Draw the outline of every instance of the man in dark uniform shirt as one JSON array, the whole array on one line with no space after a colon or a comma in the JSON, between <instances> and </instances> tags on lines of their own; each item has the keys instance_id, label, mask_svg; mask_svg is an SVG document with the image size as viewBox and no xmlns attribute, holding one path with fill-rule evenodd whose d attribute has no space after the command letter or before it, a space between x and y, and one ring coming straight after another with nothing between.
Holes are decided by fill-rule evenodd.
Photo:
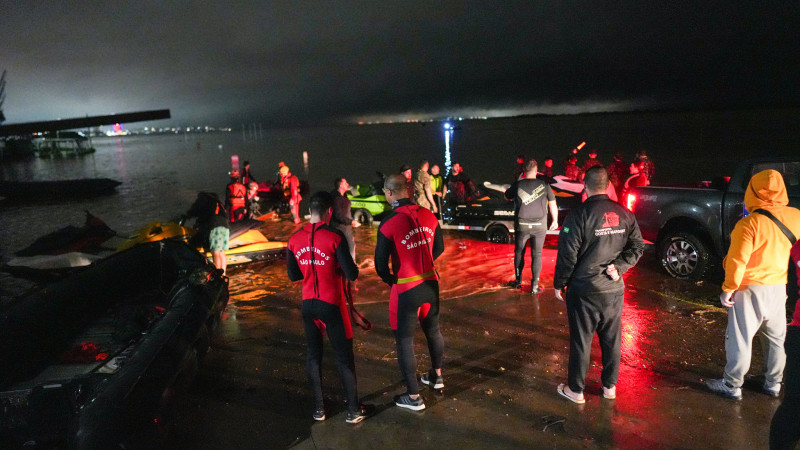
<instances>
[{"instance_id":1,"label":"man in dark uniform shirt","mask_svg":"<svg viewBox=\"0 0 800 450\"><path fill-rule=\"evenodd\" d=\"M589 366L591 345L594 332L598 334L602 356L603 367L601 377L604 399L615 399L619 372L620 354L621 316L623 303L624 285L621 275L634 266L644 251L644 243L637 223L633 214L619 204L609 199L605 193L610 181L605 168L597 166L586 171L585 188L589 198L570 212L566 219L559 237L554 283L557 298L563 301L565 294L570 334L570 347L567 383L558 385L558 394L576 403L585 403L584 393L585 377Z\"/></svg>"},{"instance_id":2,"label":"man in dark uniform shirt","mask_svg":"<svg viewBox=\"0 0 800 450\"><path fill-rule=\"evenodd\" d=\"M333 199L328 192L317 192L310 200L311 221L295 233L288 242L287 267L289 278L293 281L303 280L301 309L307 343L307 373L315 401L314 419L320 421L326 419L321 382L321 366L323 347L323 333L326 332L336 355L336 361L347 402L346 423L358 423L368 415L358 401L354 361L352 328L348 308L343 295L343 275L349 280L356 280L359 271L352 259L344 236L326 223L332 213Z\"/></svg>"},{"instance_id":3,"label":"man in dark uniform shirt","mask_svg":"<svg viewBox=\"0 0 800 450\"><path fill-rule=\"evenodd\" d=\"M538 168L536 159L530 159L524 165L525 177L514 182L505 193L505 197L515 202L515 256L514 260L515 274L515 279L506 285L517 289L521 287L522 274L524 267L524 253L526 245L530 239L532 283L532 293L537 294L542 291L538 283L542 265L541 257L547 230L547 213L549 209L552 222L548 229L555 230L558 226L558 211L554 195L549 185L543 181L536 179Z\"/></svg>"},{"instance_id":4,"label":"man in dark uniform shirt","mask_svg":"<svg viewBox=\"0 0 800 450\"><path fill-rule=\"evenodd\" d=\"M389 307L390 325L395 334L398 362L408 391L394 399L397 406L417 411L426 408L423 399L419 394L416 372L417 363L414 353L414 339L415 321L419 321L427 341L431 360L431 370L421 376L421 382L435 389L443 389L442 366L444 344L439 325L439 278L434 266L434 261L444 250L443 236L437 219L430 210L412 203L408 197L405 178L400 174L387 177L383 189L387 200L394 210L382 220L378 233L374 260L376 272L391 288ZM391 271L388 265L391 259Z\"/></svg>"}]
</instances>

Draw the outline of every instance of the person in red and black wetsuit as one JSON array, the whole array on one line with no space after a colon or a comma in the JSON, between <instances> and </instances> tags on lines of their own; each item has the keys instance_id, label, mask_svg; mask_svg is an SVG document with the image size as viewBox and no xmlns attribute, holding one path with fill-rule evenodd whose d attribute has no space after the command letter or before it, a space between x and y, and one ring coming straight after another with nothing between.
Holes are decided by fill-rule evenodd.
<instances>
[{"instance_id":1,"label":"person in red and black wetsuit","mask_svg":"<svg viewBox=\"0 0 800 450\"><path fill-rule=\"evenodd\" d=\"M795 449L800 441L800 299L798 299L793 314L793 319L787 328L784 346L786 357L783 379L784 397L781 404L775 412L771 422L770 435L770 449ZM795 240L790 253L790 260L796 274L797 283L788 285L786 289L797 289L800 296L800 240Z\"/></svg>"},{"instance_id":2,"label":"person in red and black wetsuit","mask_svg":"<svg viewBox=\"0 0 800 450\"><path fill-rule=\"evenodd\" d=\"M435 389L442 389L444 385L441 374L444 343L439 326L439 292L438 275L434 267L434 261L444 250L443 236L437 219L430 210L411 203L403 175L398 174L387 177L383 190L387 200L392 206L393 210L381 223L378 233L374 260L376 272L391 288L389 307L390 324L395 336L399 366L408 391L394 399L397 406L417 411L425 408L424 401L419 394L416 372L417 364L413 346L415 323L418 319L427 340L432 369L421 376L421 382ZM388 269L390 258L392 270Z\"/></svg>"},{"instance_id":3,"label":"person in red and black wetsuit","mask_svg":"<svg viewBox=\"0 0 800 450\"><path fill-rule=\"evenodd\" d=\"M347 242L341 232L327 225L333 206L333 197L328 192L316 192L310 200L311 221L295 233L288 242L287 267L289 278L293 281L303 280L302 301L301 309L307 343L306 369L315 400L315 411L312 418L320 421L326 419L321 384L321 365L323 350L323 332L326 332L336 355L336 361L347 402L346 422L357 423L364 419L367 413L358 401L353 348L353 335L348 308L343 295L343 276L352 281L358 277L358 268L351 257Z\"/></svg>"},{"instance_id":4,"label":"person in red and black wetsuit","mask_svg":"<svg viewBox=\"0 0 800 450\"><path fill-rule=\"evenodd\" d=\"M247 214L246 202L247 188L240 180L239 172L235 170L231 174L231 182L227 185L225 193L225 204L226 208L229 212L229 219L232 224L245 218Z\"/></svg>"}]
</instances>

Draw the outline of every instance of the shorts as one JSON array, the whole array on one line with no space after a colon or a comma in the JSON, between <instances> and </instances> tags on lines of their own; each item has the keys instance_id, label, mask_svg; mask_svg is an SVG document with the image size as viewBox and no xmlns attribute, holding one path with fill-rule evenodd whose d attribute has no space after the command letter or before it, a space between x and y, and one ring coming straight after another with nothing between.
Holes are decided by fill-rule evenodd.
<instances>
[{"instance_id":1,"label":"shorts","mask_svg":"<svg viewBox=\"0 0 800 450\"><path fill-rule=\"evenodd\" d=\"M222 226L220 227L216 227L211 230L209 234L209 246L208 251L212 252L221 251L227 251L229 248L229 238L230 232L227 227Z\"/></svg>"}]
</instances>

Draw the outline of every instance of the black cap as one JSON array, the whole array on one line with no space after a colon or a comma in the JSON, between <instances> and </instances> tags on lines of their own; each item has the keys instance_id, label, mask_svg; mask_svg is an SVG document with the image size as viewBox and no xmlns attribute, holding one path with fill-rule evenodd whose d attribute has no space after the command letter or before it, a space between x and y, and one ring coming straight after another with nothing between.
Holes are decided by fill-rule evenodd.
<instances>
[{"instance_id":1,"label":"black cap","mask_svg":"<svg viewBox=\"0 0 800 450\"><path fill-rule=\"evenodd\" d=\"M400 168L399 172L401 173L408 170L412 169L412 167L411 166L407 164L403 164Z\"/></svg>"}]
</instances>

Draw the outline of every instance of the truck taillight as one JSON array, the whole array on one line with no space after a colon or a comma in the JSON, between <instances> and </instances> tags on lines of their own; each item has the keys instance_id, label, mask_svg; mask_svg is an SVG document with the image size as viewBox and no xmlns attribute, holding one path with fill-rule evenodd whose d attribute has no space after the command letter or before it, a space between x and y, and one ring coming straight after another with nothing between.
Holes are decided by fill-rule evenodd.
<instances>
[{"instance_id":1,"label":"truck taillight","mask_svg":"<svg viewBox=\"0 0 800 450\"><path fill-rule=\"evenodd\" d=\"M634 212L636 200L637 199L635 195L631 193L628 193L627 196L625 205L629 211Z\"/></svg>"}]
</instances>

